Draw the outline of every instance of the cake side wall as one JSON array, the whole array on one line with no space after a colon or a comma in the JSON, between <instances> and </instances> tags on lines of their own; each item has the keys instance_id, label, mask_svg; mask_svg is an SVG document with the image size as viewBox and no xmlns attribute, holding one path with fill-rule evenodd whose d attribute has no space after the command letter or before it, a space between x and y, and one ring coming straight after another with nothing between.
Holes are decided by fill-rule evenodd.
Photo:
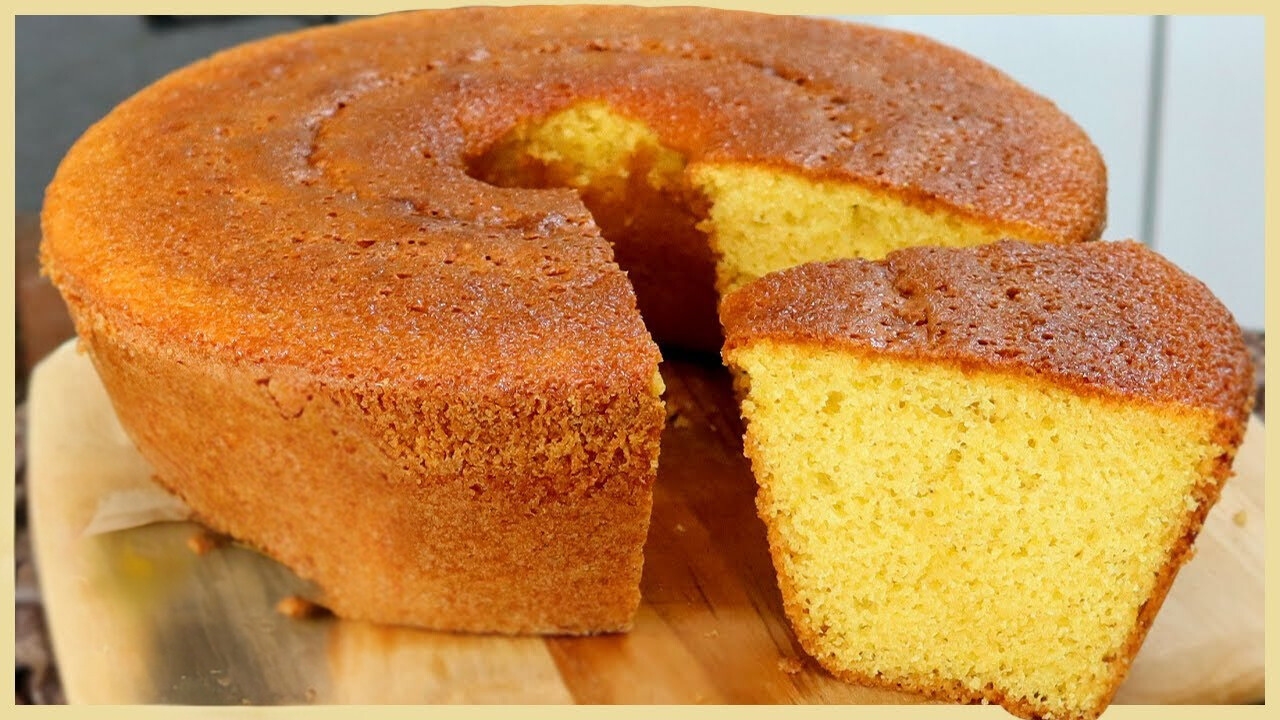
<instances>
[{"instance_id":1,"label":"cake side wall","mask_svg":"<svg viewBox=\"0 0 1280 720\"><path fill-rule=\"evenodd\" d=\"M568 438L599 454L599 462L555 478L526 456L524 470L509 464L471 465L455 473L440 472L438 458L423 457L414 465L386 452L388 424L379 438L377 413L351 402L349 395L206 362L179 358L162 349L124 340L93 319L77 313L83 338L123 425L166 486L183 498L206 524L262 550L320 586L324 600L339 616L444 629L489 632L601 632L628 628L639 601L639 582L663 412L655 397L606 414L612 426L582 418L598 407L571 401L549 404L540 441L549 448L567 439L546 434L547 428L588 433ZM430 421L395 427L400 443L428 451L453 444L467 446L465 437L431 436L443 429ZM515 437L530 434L523 418L510 414L484 432ZM431 401L408 392L391 393L401 405ZM631 447L631 455L615 463L604 449Z\"/></svg>"}]
</instances>

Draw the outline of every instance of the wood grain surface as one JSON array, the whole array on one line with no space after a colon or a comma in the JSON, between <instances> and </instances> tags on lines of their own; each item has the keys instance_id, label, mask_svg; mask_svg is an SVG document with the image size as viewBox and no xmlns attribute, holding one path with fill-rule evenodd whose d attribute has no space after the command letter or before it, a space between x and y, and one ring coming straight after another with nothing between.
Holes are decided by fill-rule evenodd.
<instances>
[{"instance_id":1,"label":"wood grain surface","mask_svg":"<svg viewBox=\"0 0 1280 720\"><path fill-rule=\"evenodd\" d=\"M712 363L677 358L662 366L673 414L665 434L642 585L643 601L633 633L587 638L510 638L437 633L338 620L290 620L273 611L279 598L307 590L304 582L271 560L233 544L199 556L186 543L200 528L189 523L160 523L102 535L83 534L102 497L118 490L150 487L150 471L121 430L89 362L67 343L38 368L31 387L29 476L36 549L53 637L68 699L72 702L230 704L513 702L526 703L910 703L919 697L852 686L831 678L801 651L785 620L761 524L754 512L754 482L741 452L741 428L726 371ZM1263 427L1254 419L1223 498L1209 517L1194 560L1184 569L1116 701L1120 703L1237 703L1263 700Z\"/></svg>"}]
</instances>

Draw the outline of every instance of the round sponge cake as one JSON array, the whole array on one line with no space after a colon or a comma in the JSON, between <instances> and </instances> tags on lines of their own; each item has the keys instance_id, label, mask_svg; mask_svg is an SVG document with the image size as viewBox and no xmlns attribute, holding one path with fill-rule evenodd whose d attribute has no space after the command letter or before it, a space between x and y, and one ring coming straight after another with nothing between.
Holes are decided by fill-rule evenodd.
<instances>
[{"instance_id":1,"label":"round sponge cake","mask_svg":"<svg viewBox=\"0 0 1280 720\"><path fill-rule=\"evenodd\" d=\"M162 479L213 527L260 547L317 583L338 615L440 628L513 632L591 632L627 628L634 610L663 419L656 339L700 348L717 345L717 296L783 266L836 257L877 257L906 244L972 245L1010 235L1039 243L1096 239L1105 213L1105 173L1099 155L1079 128L1047 101L972 58L920 37L835 22L692 9L506 8L402 14L302 32L236 48L168 76L119 106L75 144L48 190L43 217L45 267L64 296L124 425Z\"/></svg>"}]
</instances>

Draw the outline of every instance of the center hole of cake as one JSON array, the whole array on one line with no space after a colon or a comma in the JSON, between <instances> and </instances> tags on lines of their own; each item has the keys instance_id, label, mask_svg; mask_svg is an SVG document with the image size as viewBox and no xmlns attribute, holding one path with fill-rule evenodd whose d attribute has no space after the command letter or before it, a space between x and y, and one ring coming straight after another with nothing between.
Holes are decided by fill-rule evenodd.
<instances>
[{"instance_id":1,"label":"center hole of cake","mask_svg":"<svg viewBox=\"0 0 1280 720\"><path fill-rule=\"evenodd\" d=\"M700 195L689 187L685 177L686 156L664 145L649 127L597 101L579 103L549 116L521 123L469 164L468 175L496 186L532 188L569 187L577 190L605 239L612 244L617 262L627 272L637 296L638 307L651 333L659 342L694 349L717 351L721 340L716 308L714 259L704 233L697 228L702 218Z\"/></svg>"}]
</instances>

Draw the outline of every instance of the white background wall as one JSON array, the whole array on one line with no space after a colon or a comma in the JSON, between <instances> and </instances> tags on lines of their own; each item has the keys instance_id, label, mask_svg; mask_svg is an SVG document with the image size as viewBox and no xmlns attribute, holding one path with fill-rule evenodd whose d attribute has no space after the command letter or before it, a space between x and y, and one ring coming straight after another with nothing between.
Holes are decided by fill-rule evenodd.
<instances>
[{"instance_id":1,"label":"white background wall","mask_svg":"<svg viewBox=\"0 0 1280 720\"><path fill-rule=\"evenodd\" d=\"M1176 17L1170 19L1164 122L1159 158L1161 168L1156 203L1154 248L1205 281L1247 327L1263 327L1264 249L1264 160L1263 23L1261 18L1202 18Z\"/></svg>"},{"instance_id":2,"label":"white background wall","mask_svg":"<svg viewBox=\"0 0 1280 720\"><path fill-rule=\"evenodd\" d=\"M921 33L981 57L1056 103L1087 131L1103 154L1109 173L1109 218L1105 239L1135 238L1143 241L1207 284L1245 327L1261 329L1264 323L1263 74L1263 18L1174 16L1164 21L1163 44L1157 40L1157 19L1145 16L888 16L845 16L849 19Z\"/></svg>"}]
</instances>

